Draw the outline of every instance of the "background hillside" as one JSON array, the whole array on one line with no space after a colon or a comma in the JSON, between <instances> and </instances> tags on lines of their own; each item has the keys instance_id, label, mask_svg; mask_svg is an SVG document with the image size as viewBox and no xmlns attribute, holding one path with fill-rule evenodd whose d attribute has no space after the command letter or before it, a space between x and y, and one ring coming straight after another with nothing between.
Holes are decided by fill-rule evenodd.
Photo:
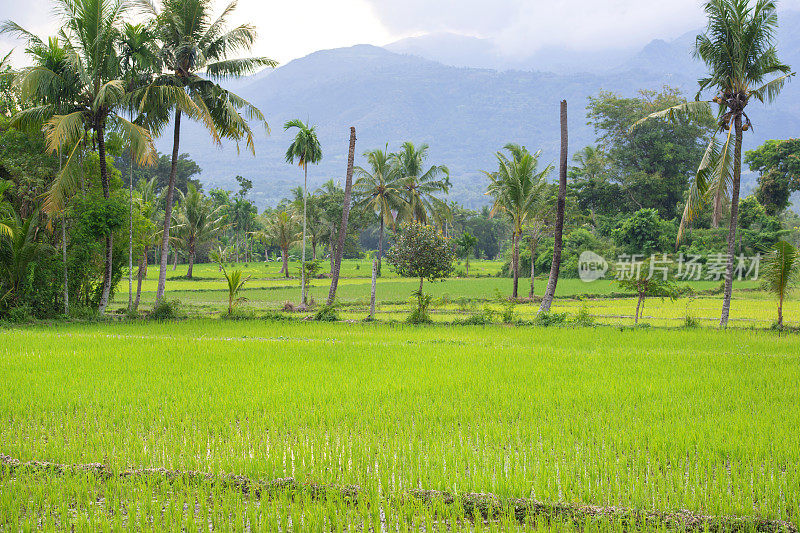
<instances>
[{"instance_id":1,"label":"background hillside","mask_svg":"<svg viewBox=\"0 0 800 533\"><path fill-rule=\"evenodd\" d=\"M253 180L253 197L260 207L274 204L302 180L300 170L283 161L290 136L282 131L282 123L295 117L317 124L325 158L319 166L310 168L309 177L312 188L331 178L341 179L345 172L349 125L357 128L358 165L363 151L388 144L392 150L405 140L430 144L430 162L450 166L454 186L450 198L473 208L486 203L484 171L494 167L493 153L510 140L544 152L544 162L555 161L558 151L558 102L566 97L570 107L570 153L594 142L594 131L585 122L586 99L604 89L632 96L640 89L658 89L666 84L683 89L687 96L693 97L703 66L692 59L690 52L696 31L669 42L657 39L640 50L621 50L589 55L567 50L548 50L512 63L493 51L491 43L477 38L445 34L406 39L383 48L365 45L316 52L272 71L235 82L235 89L265 112L272 129L269 137L259 130L256 158L231 146L216 148L198 125L186 126L180 151L189 153L203 168L202 180L206 187L235 188L237 173ZM745 137L746 150L770 138L786 138L800 135L800 80L789 84L777 103L767 108L755 103L749 113L756 127ZM800 12L783 12L779 37L781 59L800 69ZM166 135L158 142L160 151L169 153L171 135Z\"/></svg>"}]
</instances>

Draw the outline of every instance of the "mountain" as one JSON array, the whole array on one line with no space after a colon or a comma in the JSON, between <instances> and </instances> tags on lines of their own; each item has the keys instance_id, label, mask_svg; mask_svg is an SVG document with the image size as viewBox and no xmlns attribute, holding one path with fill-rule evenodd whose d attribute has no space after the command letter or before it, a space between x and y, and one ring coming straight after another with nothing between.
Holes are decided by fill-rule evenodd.
<instances>
[{"instance_id":1,"label":"mountain","mask_svg":"<svg viewBox=\"0 0 800 533\"><path fill-rule=\"evenodd\" d=\"M446 65L414 54L400 53L368 45L321 51L236 83L235 90L263 110L273 130L269 136L259 130L254 158L243 149L238 156L234 146L215 147L200 126L191 123L183 129L181 152L188 152L203 167L202 182L208 187L235 189L237 173L254 180L253 196L260 207L275 204L303 180L299 169L284 162L284 153L292 139L281 128L286 119L301 118L317 125L324 156L321 164L308 168L311 188L329 179L344 179L350 125L357 127L357 164L364 164L363 151L388 144L392 150L405 140L430 144L430 164L448 164L454 185L450 198L473 207L486 204L484 170L493 169L495 151L512 141L543 151L543 162L556 161L559 147L559 101L566 98L569 103L571 154L594 141L595 135L585 118L586 99L604 89L632 96L640 89L658 89L665 84L677 86L693 97L702 68L689 55L694 33L669 41L654 41L616 66L608 62L606 71L553 73L536 70L508 70ZM745 149L753 148L768 138L786 138L800 134L800 81L788 84L779 100L770 107L755 103L749 113L756 127L746 138ZM785 62L800 66L800 12L781 16L780 53ZM171 135L166 135L157 143L162 152L169 153ZM477 51L484 45L477 38L468 38Z\"/></svg>"}]
</instances>

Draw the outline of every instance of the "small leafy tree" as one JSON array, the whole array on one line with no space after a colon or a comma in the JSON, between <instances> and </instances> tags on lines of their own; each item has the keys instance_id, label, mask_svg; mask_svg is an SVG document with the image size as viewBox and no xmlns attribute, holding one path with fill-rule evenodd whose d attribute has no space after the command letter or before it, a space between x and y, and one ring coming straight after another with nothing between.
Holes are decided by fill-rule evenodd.
<instances>
[{"instance_id":1,"label":"small leafy tree","mask_svg":"<svg viewBox=\"0 0 800 533\"><path fill-rule=\"evenodd\" d=\"M459 258L463 259L465 262L465 276L469 278L469 264L470 258L473 254L478 241L477 237L474 236L468 232L465 232L455 240L456 248L456 252Z\"/></svg>"},{"instance_id":2,"label":"small leafy tree","mask_svg":"<svg viewBox=\"0 0 800 533\"><path fill-rule=\"evenodd\" d=\"M428 322L427 309L431 298L423 293L423 285L425 278L432 282L447 277L452 273L455 256L448 239L432 227L411 221L396 238L396 244L387 252L387 261L400 276L420 279L419 289L413 294L417 297L418 305L416 310L412 317L413 322Z\"/></svg>"},{"instance_id":3,"label":"small leafy tree","mask_svg":"<svg viewBox=\"0 0 800 533\"><path fill-rule=\"evenodd\" d=\"M786 241L781 240L776 243L776 247L767 257L764 276L766 286L768 290L777 296L778 300L778 319L777 324L778 328L783 328L783 302L791 286L797 281L798 273L798 265L800 265L800 252Z\"/></svg>"},{"instance_id":4,"label":"small leafy tree","mask_svg":"<svg viewBox=\"0 0 800 533\"><path fill-rule=\"evenodd\" d=\"M638 325L638 322L642 314L645 300L648 296L653 297L669 298L674 301L678 295L678 290L674 282L651 274L650 269L649 262L645 261L631 276L624 279L617 280L617 282L623 289L634 291L637 295L637 303L634 323Z\"/></svg>"}]
</instances>

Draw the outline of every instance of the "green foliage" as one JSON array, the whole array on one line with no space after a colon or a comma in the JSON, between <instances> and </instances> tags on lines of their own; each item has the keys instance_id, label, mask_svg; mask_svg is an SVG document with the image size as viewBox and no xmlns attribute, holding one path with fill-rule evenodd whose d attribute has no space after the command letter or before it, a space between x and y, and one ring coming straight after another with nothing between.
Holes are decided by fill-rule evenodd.
<instances>
[{"instance_id":1,"label":"green foliage","mask_svg":"<svg viewBox=\"0 0 800 533\"><path fill-rule=\"evenodd\" d=\"M429 314L428 310L432 302L433 297L428 294L424 294L421 290L417 290L412 294L417 300L417 305L406 320L407 323L415 325L424 324L429 324L433 322Z\"/></svg>"},{"instance_id":2,"label":"green foliage","mask_svg":"<svg viewBox=\"0 0 800 533\"><path fill-rule=\"evenodd\" d=\"M387 259L397 273L402 276L423 279L431 281L448 277L452 272L455 255L451 248L449 240L443 236L431 226L415 223L413 222L403 227L401 233L395 237L395 243L387 253Z\"/></svg>"},{"instance_id":3,"label":"green foliage","mask_svg":"<svg viewBox=\"0 0 800 533\"><path fill-rule=\"evenodd\" d=\"M586 327L595 325L595 320L594 316L590 312L588 307L585 303L576 314L571 321L576 325Z\"/></svg>"},{"instance_id":4,"label":"green foliage","mask_svg":"<svg viewBox=\"0 0 800 533\"><path fill-rule=\"evenodd\" d=\"M567 313L544 312L540 312L536 317L534 321L535 324L542 327L559 326L564 325L567 321Z\"/></svg>"},{"instance_id":5,"label":"green foliage","mask_svg":"<svg viewBox=\"0 0 800 533\"><path fill-rule=\"evenodd\" d=\"M629 218L623 221L620 227L612 232L615 243L624 248L628 254L640 254L647 256L655 252L665 250L674 242L677 229L672 223L662 220L656 209L640 209Z\"/></svg>"},{"instance_id":6,"label":"green foliage","mask_svg":"<svg viewBox=\"0 0 800 533\"><path fill-rule=\"evenodd\" d=\"M318 321L327 322L334 322L340 319L335 305L336 304L330 305L324 305L317 310L314 315L314 320Z\"/></svg>"},{"instance_id":7,"label":"green foliage","mask_svg":"<svg viewBox=\"0 0 800 533\"><path fill-rule=\"evenodd\" d=\"M797 281L800 270L800 252L786 241L778 241L773 251L768 256L763 271L764 286L778 299L778 326L783 326L782 306L789 290Z\"/></svg>"},{"instance_id":8,"label":"green foliage","mask_svg":"<svg viewBox=\"0 0 800 533\"><path fill-rule=\"evenodd\" d=\"M745 153L744 161L749 167L751 171L759 173L757 194L758 201L766 208L768 214L773 216L784 210L789 204L790 193L800 190L800 139L789 139L787 140L769 140L755 150L751 150Z\"/></svg>"},{"instance_id":9,"label":"green foliage","mask_svg":"<svg viewBox=\"0 0 800 533\"><path fill-rule=\"evenodd\" d=\"M178 300L169 300L163 298L155 304L151 312L149 313L148 318L152 320L156 320L160 321L165 320L172 320L180 317L181 302Z\"/></svg>"}]
</instances>

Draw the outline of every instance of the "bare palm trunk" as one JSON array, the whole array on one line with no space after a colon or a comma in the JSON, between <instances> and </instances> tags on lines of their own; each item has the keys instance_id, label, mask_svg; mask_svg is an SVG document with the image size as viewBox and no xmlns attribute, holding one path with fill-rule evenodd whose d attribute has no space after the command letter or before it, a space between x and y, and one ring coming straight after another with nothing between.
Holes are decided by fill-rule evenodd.
<instances>
[{"instance_id":1,"label":"bare palm trunk","mask_svg":"<svg viewBox=\"0 0 800 533\"><path fill-rule=\"evenodd\" d=\"M312 236L311 242L312 250L312 261L316 262L317 258L317 242L316 237Z\"/></svg>"},{"instance_id":2,"label":"bare palm trunk","mask_svg":"<svg viewBox=\"0 0 800 533\"><path fill-rule=\"evenodd\" d=\"M140 300L142 283L143 279L146 275L147 269L147 248L142 255L139 266L137 274L137 288L135 298L132 304L131 311L133 313L137 311L139 304Z\"/></svg>"},{"instance_id":3,"label":"bare palm trunk","mask_svg":"<svg viewBox=\"0 0 800 533\"><path fill-rule=\"evenodd\" d=\"M173 145L170 174L166 198L165 213L161 248L160 267L156 298L157 304L164 296L169 247L169 237L171 222L176 174L177 170L180 136L181 110L176 110L175 115L175 119Z\"/></svg>"},{"instance_id":4,"label":"bare palm trunk","mask_svg":"<svg viewBox=\"0 0 800 533\"><path fill-rule=\"evenodd\" d=\"M65 315L69 315L69 295L68 276L67 253L66 212L65 210L62 215L62 248L63 270L63 278L64 286L63 290L64 310ZM62 165L61 150L59 146L58 154L59 156L59 173L62 171Z\"/></svg>"},{"instance_id":5,"label":"bare palm trunk","mask_svg":"<svg viewBox=\"0 0 800 533\"><path fill-rule=\"evenodd\" d=\"M113 250L113 233L108 233L105 237L105 260L103 282L101 296L99 304L99 309L100 315L104 313L107 307L110 295L112 270ZM109 200L110 196L110 186L107 166L103 124L98 122L97 129L96 127L101 180L104 198Z\"/></svg>"},{"instance_id":6,"label":"bare palm trunk","mask_svg":"<svg viewBox=\"0 0 800 533\"><path fill-rule=\"evenodd\" d=\"M778 328L782 328L783 326L783 318L782 309L784 297L782 293L779 297L778 312Z\"/></svg>"},{"instance_id":7,"label":"bare palm trunk","mask_svg":"<svg viewBox=\"0 0 800 533\"><path fill-rule=\"evenodd\" d=\"M564 225L567 171L568 143L567 114L567 101L562 99L560 112L561 118L561 144L559 178L559 188L557 204L554 246L553 256L548 284L544 293L539 312L549 313L557 284L561 260L563 229Z\"/></svg>"},{"instance_id":8,"label":"bare palm trunk","mask_svg":"<svg viewBox=\"0 0 800 533\"><path fill-rule=\"evenodd\" d=\"M384 239L384 219L381 213L380 229L379 232L379 242L377 258L377 275L380 276L381 274L381 265L383 253Z\"/></svg>"},{"instance_id":9,"label":"bare palm trunk","mask_svg":"<svg viewBox=\"0 0 800 533\"><path fill-rule=\"evenodd\" d=\"M531 251L531 268L530 283L529 300L534 298L535 266L535 254L536 248L532 246Z\"/></svg>"},{"instance_id":10,"label":"bare palm trunk","mask_svg":"<svg viewBox=\"0 0 800 533\"><path fill-rule=\"evenodd\" d=\"M737 114L734 120L735 134L735 143L733 184L731 198L731 208L727 253L727 264L725 278L725 284L723 305L721 314L720 325L721 328L726 328L728 323L733 280L734 258L734 251L736 240L736 235L738 220L738 209L740 189L741 167L742 125L741 114Z\"/></svg>"},{"instance_id":11,"label":"bare palm trunk","mask_svg":"<svg viewBox=\"0 0 800 533\"><path fill-rule=\"evenodd\" d=\"M66 222L66 215L62 219L62 255L64 266L63 276L64 288L63 294L64 304L64 311L65 315L69 315L69 294L68 277L67 254L67 245Z\"/></svg>"},{"instance_id":12,"label":"bare palm trunk","mask_svg":"<svg viewBox=\"0 0 800 533\"><path fill-rule=\"evenodd\" d=\"M519 242L520 236L515 232L512 237L513 243L512 266L513 276L513 280L512 299L516 300L518 296L519 265Z\"/></svg>"},{"instance_id":13,"label":"bare palm trunk","mask_svg":"<svg viewBox=\"0 0 800 533\"><path fill-rule=\"evenodd\" d=\"M172 269L174 272L177 268L178 258L178 254L179 252L177 248L173 246L173 260Z\"/></svg>"},{"instance_id":14,"label":"bare palm trunk","mask_svg":"<svg viewBox=\"0 0 800 533\"><path fill-rule=\"evenodd\" d=\"M374 260L372 266L371 292L370 307L370 311L369 318L374 319L375 312L376 290L376 281L378 273L378 261Z\"/></svg>"},{"instance_id":15,"label":"bare palm trunk","mask_svg":"<svg viewBox=\"0 0 800 533\"><path fill-rule=\"evenodd\" d=\"M133 158L133 154L131 151L130 158L131 156L129 183L129 269L128 273L129 291L128 310L131 312L133 300L133 280L132 276L133 262Z\"/></svg>"},{"instance_id":16,"label":"bare palm trunk","mask_svg":"<svg viewBox=\"0 0 800 533\"><path fill-rule=\"evenodd\" d=\"M638 323L640 315L640 311L644 296L644 295L640 293L638 298L637 300L637 304L635 314L635 325L638 325Z\"/></svg>"},{"instance_id":17,"label":"bare palm trunk","mask_svg":"<svg viewBox=\"0 0 800 533\"><path fill-rule=\"evenodd\" d=\"M196 250L195 249L195 243L193 239L191 239L189 245L188 269L187 274L187 279L193 279L193 267L195 259Z\"/></svg>"},{"instance_id":18,"label":"bare palm trunk","mask_svg":"<svg viewBox=\"0 0 800 533\"><path fill-rule=\"evenodd\" d=\"M350 209L355 146L356 140L356 134L355 127L350 127L350 134L348 160L346 175L342 221L339 229L338 242L336 248L335 261L329 293L327 300L327 305L332 305L335 299L338 283L345 240L347 232L349 213Z\"/></svg>"},{"instance_id":19,"label":"bare palm trunk","mask_svg":"<svg viewBox=\"0 0 800 533\"><path fill-rule=\"evenodd\" d=\"M306 244L307 222L307 165L304 159L304 177L303 200L303 233L302 240L301 263L301 305L306 306L307 299L306 290L305 268L306 264Z\"/></svg>"},{"instance_id":20,"label":"bare palm trunk","mask_svg":"<svg viewBox=\"0 0 800 533\"><path fill-rule=\"evenodd\" d=\"M287 279L289 277L288 262L288 248L286 249L282 249L282 271Z\"/></svg>"}]
</instances>

